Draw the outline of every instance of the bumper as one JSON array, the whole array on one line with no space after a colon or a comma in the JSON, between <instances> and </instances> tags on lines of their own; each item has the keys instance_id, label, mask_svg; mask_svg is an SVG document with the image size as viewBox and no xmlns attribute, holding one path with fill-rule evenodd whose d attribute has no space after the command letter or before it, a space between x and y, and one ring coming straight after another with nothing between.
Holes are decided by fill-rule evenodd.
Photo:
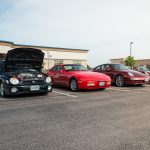
<instances>
[{"instance_id":1,"label":"bumper","mask_svg":"<svg viewBox=\"0 0 150 150\"><path fill-rule=\"evenodd\" d=\"M111 84L111 81L78 81L78 88L81 89L102 89L109 88ZM103 83L105 84L100 84Z\"/></svg>"},{"instance_id":2,"label":"bumper","mask_svg":"<svg viewBox=\"0 0 150 150\"><path fill-rule=\"evenodd\" d=\"M141 84L141 85L145 83L146 83L146 79L144 78L138 77L134 77L136 78L126 78L125 83L126 84L130 85L128 84L133 85L137 85Z\"/></svg>"},{"instance_id":3,"label":"bumper","mask_svg":"<svg viewBox=\"0 0 150 150\"><path fill-rule=\"evenodd\" d=\"M44 93L51 92L52 91L52 87L51 84L38 85L39 87L39 89L37 90L31 90L31 85L24 85L26 86L22 85L16 85L18 86L14 85L8 85L6 83L4 87L6 95L17 95L31 93ZM14 91L11 89L17 89L17 91L14 90Z\"/></svg>"}]
</instances>

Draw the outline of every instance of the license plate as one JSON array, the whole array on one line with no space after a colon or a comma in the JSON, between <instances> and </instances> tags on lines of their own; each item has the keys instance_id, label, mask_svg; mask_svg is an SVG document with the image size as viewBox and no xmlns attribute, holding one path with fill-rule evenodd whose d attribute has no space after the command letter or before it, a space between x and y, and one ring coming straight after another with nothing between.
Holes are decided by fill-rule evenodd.
<instances>
[{"instance_id":1,"label":"license plate","mask_svg":"<svg viewBox=\"0 0 150 150\"><path fill-rule=\"evenodd\" d=\"M99 82L99 86L104 86L105 84L105 82Z\"/></svg>"},{"instance_id":2,"label":"license plate","mask_svg":"<svg viewBox=\"0 0 150 150\"><path fill-rule=\"evenodd\" d=\"M41 88L40 87L39 85L32 85L34 86L30 86L30 91L37 91Z\"/></svg>"}]
</instances>

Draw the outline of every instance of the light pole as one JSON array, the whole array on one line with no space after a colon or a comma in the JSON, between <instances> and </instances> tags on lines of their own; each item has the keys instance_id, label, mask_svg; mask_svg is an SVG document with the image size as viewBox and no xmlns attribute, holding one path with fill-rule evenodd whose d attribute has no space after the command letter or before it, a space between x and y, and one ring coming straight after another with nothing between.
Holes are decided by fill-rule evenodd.
<instances>
[{"instance_id":1,"label":"light pole","mask_svg":"<svg viewBox=\"0 0 150 150\"><path fill-rule=\"evenodd\" d=\"M49 64L50 58L53 56L49 54L49 51L47 51L47 55L48 63L48 70L50 67L50 62Z\"/></svg>"},{"instance_id":2,"label":"light pole","mask_svg":"<svg viewBox=\"0 0 150 150\"><path fill-rule=\"evenodd\" d=\"M133 42L130 42L130 56L132 56L132 46Z\"/></svg>"}]
</instances>

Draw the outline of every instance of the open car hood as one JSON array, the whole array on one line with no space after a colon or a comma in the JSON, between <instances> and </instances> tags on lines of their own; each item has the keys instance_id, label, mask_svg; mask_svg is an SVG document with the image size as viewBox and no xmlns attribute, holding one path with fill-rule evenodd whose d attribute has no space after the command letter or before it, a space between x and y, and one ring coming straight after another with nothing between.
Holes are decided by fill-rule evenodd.
<instances>
[{"instance_id":1,"label":"open car hood","mask_svg":"<svg viewBox=\"0 0 150 150\"><path fill-rule=\"evenodd\" d=\"M41 70L44 57L44 53L40 50L32 48L14 48L16 49L9 50L7 54L6 53L5 62L5 68L6 72L7 70L23 68L28 68L35 69L39 71Z\"/></svg>"}]
</instances>

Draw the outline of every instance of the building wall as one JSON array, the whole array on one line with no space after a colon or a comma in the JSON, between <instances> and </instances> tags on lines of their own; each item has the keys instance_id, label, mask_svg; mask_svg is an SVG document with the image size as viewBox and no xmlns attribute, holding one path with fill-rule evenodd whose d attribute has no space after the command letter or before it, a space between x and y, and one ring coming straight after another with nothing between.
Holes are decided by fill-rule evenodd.
<instances>
[{"instance_id":1,"label":"building wall","mask_svg":"<svg viewBox=\"0 0 150 150\"><path fill-rule=\"evenodd\" d=\"M123 65L124 61L123 63L123 58L118 58L120 59L110 59L110 62L113 63L122 63Z\"/></svg>"},{"instance_id":2,"label":"building wall","mask_svg":"<svg viewBox=\"0 0 150 150\"><path fill-rule=\"evenodd\" d=\"M9 51L7 50L11 50L12 49L11 46L8 46L0 45L0 53L5 54Z\"/></svg>"},{"instance_id":3,"label":"building wall","mask_svg":"<svg viewBox=\"0 0 150 150\"><path fill-rule=\"evenodd\" d=\"M79 63L87 67L87 60L88 50L84 50L63 48L59 48L43 47L39 46L23 45L17 45L13 43L9 42L2 42L0 40L0 54L5 54L10 50L14 48L24 47L31 48L35 48L39 49L43 51L45 55L44 56L44 69L48 69L55 65L53 64L60 63L68 64L75 63Z\"/></svg>"},{"instance_id":4,"label":"building wall","mask_svg":"<svg viewBox=\"0 0 150 150\"><path fill-rule=\"evenodd\" d=\"M146 65L150 70L150 59L143 59L139 60L136 60L136 62L135 66L141 66ZM119 58L121 59L111 59L111 63L119 63L124 64L123 58Z\"/></svg>"}]
</instances>

